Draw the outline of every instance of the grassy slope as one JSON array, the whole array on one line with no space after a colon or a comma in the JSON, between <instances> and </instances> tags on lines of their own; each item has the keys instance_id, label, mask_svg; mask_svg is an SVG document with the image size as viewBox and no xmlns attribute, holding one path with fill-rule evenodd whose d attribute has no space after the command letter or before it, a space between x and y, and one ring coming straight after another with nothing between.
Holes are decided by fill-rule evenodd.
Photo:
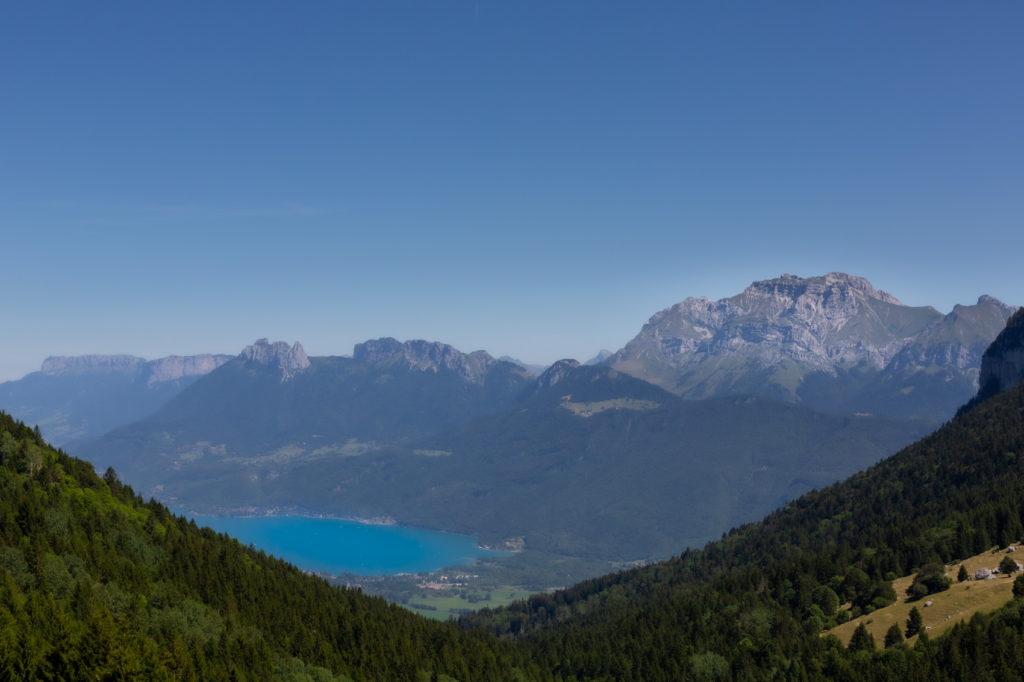
<instances>
[{"instance_id":1,"label":"grassy slope","mask_svg":"<svg viewBox=\"0 0 1024 682\"><path fill-rule=\"evenodd\" d=\"M892 583L898 598L895 603L854 619L825 632L837 636L843 644L848 644L855 629L862 623L881 646L886 632L893 623L905 631L907 619L912 608L917 607L922 616L923 625L929 636L934 637L941 635L955 625L968 620L976 613L992 612L1007 604L1013 598L1012 587L1015 576L998 575L990 580L955 582L961 564L972 577L979 568L995 569L1006 552L995 548L947 566L946 575L954 581L949 590L930 595L920 600L909 600L905 592L913 580L913 574L901 577ZM916 640L916 635L907 642L912 646ZM930 600L931 606L925 606Z\"/></svg>"}]
</instances>

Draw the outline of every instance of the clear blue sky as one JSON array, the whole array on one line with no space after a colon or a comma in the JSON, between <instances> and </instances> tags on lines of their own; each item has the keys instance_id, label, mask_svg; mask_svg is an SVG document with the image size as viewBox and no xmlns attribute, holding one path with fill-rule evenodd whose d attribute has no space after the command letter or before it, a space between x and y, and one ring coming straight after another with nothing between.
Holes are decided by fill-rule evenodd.
<instances>
[{"instance_id":1,"label":"clear blue sky","mask_svg":"<svg viewBox=\"0 0 1024 682\"><path fill-rule=\"evenodd\" d=\"M721 298L783 271L806 276L837 270L859 274L908 303L947 310L987 292L1015 305L1024 302L1024 5L1019 2L524 2L7 2L0 10L0 283L5 301L0 380L21 377L51 354L236 352L257 337L302 341L310 355L347 354L354 343L373 337L424 338L544 363L621 347L654 312L693 294Z\"/></svg>"}]
</instances>

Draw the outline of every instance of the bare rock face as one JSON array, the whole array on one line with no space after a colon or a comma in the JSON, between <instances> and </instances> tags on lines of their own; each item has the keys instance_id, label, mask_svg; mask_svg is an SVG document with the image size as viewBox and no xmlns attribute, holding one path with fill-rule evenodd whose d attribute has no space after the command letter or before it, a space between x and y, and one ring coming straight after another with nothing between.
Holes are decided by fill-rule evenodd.
<instances>
[{"instance_id":1,"label":"bare rock face","mask_svg":"<svg viewBox=\"0 0 1024 682\"><path fill-rule=\"evenodd\" d=\"M286 381L310 366L310 362L301 344L297 341L291 346L281 340L270 344L267 339L263 338L248 346L238 356L245 361L269 367L279 367L282 372L282 381Z\"/></svg>"},{"instance_id":2,"label":"bare rock face","mask_svg":"<svg viewBox=\"0 0 1024 682\"><path fill-rule=\"evenodd\" d=\"M1005 328L996 338L982 356L979 380L980 387L978 399L983 400L1014 387L1024 381L1024 307L1010 318Z\"/></svg>"},{"instance_id":3,"label":"bare rock face","mask_svg":"<svg viewBox=\"0 0 1024 682\"><path fill-rule=\"evenodd\" d=\"M948 374L966 371L976 371L982 365L982 357L994 337L993 332L1002 328L1017 308L1006 304L990 296L982 295L974 305L956 305L950 313L906 344L889 364L889 368L896 370L918 367L941 367L946 369Z\"/></svg>"},{"instance_id":4,"label":"bare rock face","mask_svg":"<svg viewBox=\"0 0 1024 682\"><path fill-rule=\"evenodd\" d=\"M827 369L839 362L852 363L866 361L881 368L900 348L900 342L942 316L931 308L925 309L910 329L893 328L888 319L893 308L906 308L894 296L873 288L867 280L841 273L830 273L824 276L804 279L787 273L776 279L755 282L736 297L715 301L705 298L689 298L653 316L636 338L612 360L612 364L628 359L631 354L649 345L648 353L660 351L671 364L684 365L709 355L720 356L753 355L768 363L787 358Z\"/></svg>"},{"instance_id":5,"label":"bare rock face","mask_svg":"<svg viewBox=\"0 0 1024 682\"><path fill-rule=\"evenodd\" d=\"M146 383L151 384L178 379L183 377L200 376L207 374L230 360L231 356L225 355L201 354L192 356L170 356L147 362L144 372L148 374Z\"/></svg>"},{"instance_id":6,"label":"bare rock face","mask_svg":"<svg viewBox=\"0 0 1024 682\"><path fill-rule=\"evenodd\" d=\"M170 356L148 361L143 358L129 355L106 355L52 356L43 361L41 374L52 376L75 374L114 372L123 372L145 381L149 386L186 377L206 375L232 358L228 355L202 354L191 356Z\"/></svg>"},{"instance_id":7,"label":"bare rock face","mask_svg":"<svg viewBox=\"0 0 1024 682\"><path fill-rule=\"evenodd\" d=\"M421 371L437 372L443 370L455 372L471 383L482 384L489 370L499 362L483 350L466 354L445 343L417 340L401 342L389 337L364 342L354 347L353 358L357 361L375 365L395 364Z\"/></svg>"},{"instance_id":8,"label":"bare rock face","mask_svg":"<svg viewBox=\"0 0 1024 682\"><path fill-rule=\"evenodd\" d=\"M805 377L813 376L815 390L821 389L828 376L837 379L854 371L862 385L868 375L905 377L920 371L941 375L943 381L974 386L982 353L1015 308L983 295L974 306L958 306L947 316L930 307L908 307L890 294L876 289L864 278L836 272L807 279L788 274L773 279L754 282L740 294L727 299L689 298L652 316L635 338L607 361L608 365L686 397L698 398L741 393L759 393L788 400L801 400Z\"/></svg>"}]
</instances>

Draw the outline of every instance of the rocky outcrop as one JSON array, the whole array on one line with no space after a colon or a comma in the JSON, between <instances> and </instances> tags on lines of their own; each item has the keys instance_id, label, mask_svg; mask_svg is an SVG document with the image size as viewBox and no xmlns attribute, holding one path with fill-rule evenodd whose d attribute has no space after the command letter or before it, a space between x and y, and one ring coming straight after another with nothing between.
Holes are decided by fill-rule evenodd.
<instances>
[{"instance_id":1,"label":"rocky outcrop","mask_svg":"<svg viewBox=\"0 0 1024 682\"><path fill-rule=\"evenodd\" d=\"M488 371L500 362L484 351L464 353L447 344L420 340L401 342L389 337L364 342L354 347L353 358L357 361L377 366L388 365L398 365L421 371L438 372L443 370L454 372L471 383L483 384Z\"/></svg>"},{"instance_id":2,"label":"rocky outcrop","mask_svg":"<svg viewBox=\"0 0 1024 682\"><path fill-rule=\"evenodd\" d=\"M283 382L289 379L310 366L310 362L301 344L297 341L291 346L281 340L270 344L267 339L263 338L248 346L238 355L243 361L268 367L276 367L281 369Z\"/></svg>"},{"instance_id":3,"label":"rocky outcrop","mask_svg":"<svg viewBox=\"0 0 1024 682\"><path fill-rule=\"evenodd\" d=\"M980 386L978 400L983 400L1014 387L1024 381L1024 309L1019 309L1009 320L1005 328L995 339L982 357L979 381Z\"/></svg>"}]
</instances>

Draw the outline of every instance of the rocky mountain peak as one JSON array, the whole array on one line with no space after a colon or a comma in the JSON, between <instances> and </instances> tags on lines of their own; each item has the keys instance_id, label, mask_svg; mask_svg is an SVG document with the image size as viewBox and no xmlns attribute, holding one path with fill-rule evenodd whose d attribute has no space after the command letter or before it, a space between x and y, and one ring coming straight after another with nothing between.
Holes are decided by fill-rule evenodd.
<instances>
[{"instance_id":1,"label":"rocky mountain peak","mask_svg":"<svg viewBox=\"0 0 1024 682\"><path fill-rule=\"evenodd\" d=\"M580 367L580 363L574 359L563 359L556 362L543 372L537 380L537 388L540 389L552 387L560 382L574 370Z\"/></svg>"},{"instance_id":2,"label":"rocky mountain peak","mask_svg":"<svg viewBox=\"0 0 1024 682\"><path fill-rule=\"evenodd\" d=\"M954 405L962 386L972 391L983 351L1004 325L1013 308L985 295L974 305L958 306L947 316L928 306L906 306L889 293L874 288L866 278L831 271L824 275L805 278L790 274L754 282L736 296L713 301L706 297L688 298L652 316L636 337L610 359L608 365L686 397L698 398L743 393L756 393L795 401L818 400L823 409L837 409L853 402L836 397L850 392L832 380L858 384L869 406L873 377L878 376L878 391L904 401L907 412L923 399L921 392L910 395L926 380L910 376L921 371L942 383L943 400Z\"/></svg>"},{"instance_id":3,"label":"rocky mountain peak","mask_svg":"<svg viewBox=\"0 0 1024 682\"><path fill-rule=\"evenodd\" d=\"M786 359L809 364L829 372L838 363L852 364L866 362L880 368L899 350L904 340L941 318L941 314L930 308L917 309L904 306L894 296L876 289L864 278L833 272L822 276L806 278L785 274L775 279L756 281L735 297L713 301L705 297L689 298L653 316L638 336L611 360L612 365L626 363L625 370L632 358L646 363L658 356L671 365L682 366L712 356L749 356L765 364L774 364Z\"/></svg>"},{"instance_id":4,"label":"rocky mountain peak","mask_svg":"<svg viewBox=\"0 0 1024 682\"><path fill-rule=\"evenodd\" d=\"M805 278L786 273L774 279L753 282L743 293L751 295L758 294L783 297L795 300L803 298L818 299L826 299L832 296L844 296L851 292L895 305L903 304L891 294L874 288L866 278L839 272L831 272L821 276Z\"/></svg>"},{"instance_id":5,"label":"rocky mountain peak","mask_svg":"<svg viewBox=\"0 0 1024 682\"><path fill-rule=\"evenodd\" d=\"M596 355L585 362L584 365L593 366L602 364L615 354L611 351L606 349L601 349Z\"/></svg>"},{"instance_id":6,"label":"rocky mountain peak","mask_svg":"<svg viewBox=\"0 0 1024 682\"><path fill-rule=\"evenodd\" d=\"M269 367L279 367L282 372L282 381L288 380L296 374L310 366L310 362L301 344L297 341L291 346L281 340L270 344L265 337L244 348L238 357L245 361Z\"/></svg>"},{"instance_id":7,"label":"rocky mountain peak","mask_svg":"<svg viewBox=\"0 0 1024 682\"><path fill-rule=\"evenodd\" d=\"M400 342L393 338L388 337L369 341L354 346L353 357L356 361L374 365L396 364L420 371L437 372L443 370L455 372L468 381L479 384L483 383L487 373L498 361L484 351L476 351L466 354L447 344L422 340L415 340Z\"/></svg>"}]
</instances>

